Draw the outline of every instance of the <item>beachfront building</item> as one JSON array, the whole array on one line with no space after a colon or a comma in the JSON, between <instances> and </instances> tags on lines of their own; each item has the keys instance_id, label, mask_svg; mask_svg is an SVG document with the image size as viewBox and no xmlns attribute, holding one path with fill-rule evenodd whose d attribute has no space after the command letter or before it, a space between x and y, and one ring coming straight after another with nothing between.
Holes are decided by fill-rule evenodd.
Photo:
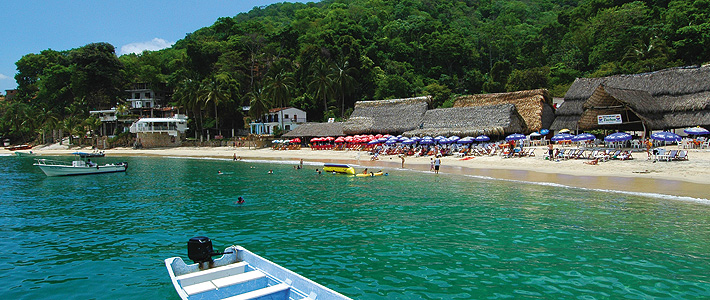
<instances>
[{"instance_id":1,"label":"beachfront building","mask_svg":"<svg viewBox=\"0 0 710 300\"><path fill-rule=\"evenodd\" d=\"M648 132L654 130L664 130L695 126L710 126L710 66L700 66L671 68L648 73L629 75L618 75L599 78L577 78L565 95L564 102L556 112L556 118L550 129L554 130L569 129L575 131L602 129L636 131Z\"/></svg>"},{"instance_id":2,"label":"beachfront building","mask_svg":"<svg viewBox=\"0 0 710 300\"><path fill-rule=\"evenodd\" d=\"M420 128L408 131L403 134L405 136L475 136L482 135L501 136L514 133L526 132L525 122L518 112L515 105L510 103L503 104L480 106L432 109L425 112Z\"/></svg>"},{"instance_id":3,"label":"beachfront building","mask_svg":"<svg viewBox=\"0 0 710 300\"><path fill-rule=\"evenodd\" d=\"M175 114L175 108L169 107L166 105L170 102L172 94L165 83L154 85L146 83L134 83L130 89L125 90L127 97L125 101L129 104L131 113L139 116L140 117L156 117L160 118L165 117L169 117Z\"/></svg>"},{"instance_id":4,"label":"beachfront building","mask_svg":"<svg viewBox=\"0 0 710 300\"><path fill-rule=\"evenodd\" d=\"M188 128L187 123L188 118L184 115L176 115L175 117L167 118L142 118L134 122L130 127L130 132L136 135L136 146L145 148L166 147L173 147L181 145L181 141L184 136Z\"/></svg>"},{"instance_id":5,"label":"beachfront building","mask_svg":"<svg viewBox=\"0 0 710 300\"><path fill-rule=\"evenodd\" d=\"M348 120L343 123L343 130L346 135L368 134L387 134L398 135L403 133L420 127L425 113L431 98L430 96L401 99L366 101L360 101L356 102L353 112Z\"/></svg>"},{"instance_id":6,"label":"beachfront building","mask_svg":"<svg viewBox=\"0 0 710 300\"><path fill-rule=\"evenodd\" d=\"M519 133L527 133L540 131L542 129L549 129L555 118L555 113L553 107L553 99L546 89L531 90L501 93L482 94L474 95L462 96L456 99L453 106L454 108L467 107L483 107L492 105L507 104L513 104L517 112L522 118L525 123L520 126L524 129ZM505 115L510 113L510 109L506 108L498 114ZM486 116L481 116L481 122L487 122ZM492 107L489 111L495 111Z\"/></svg>"},{"instance_id":7,"label":"beachfront building","mask_svg":"<svg viewBox=\"0 0 710 300\"><path fill-rule=\"evenodd\" d=\"M328 137L326 136L335 137L344 136L343 127L343 122L330 122L328 123L308 123L302 124L296 128L287 133L282 136L288 138L300 138L305 141L307 141L314 137Z\"/></svg>"},{"instance_id":8,"label":"beachfront building","mask_svg":"<svg viewBox=\"0 0 710 300\"><path fill-rule=\"evenodd\" d=\"M298 127L302 124L306 123L307 116L305 111L292 107L286 107L282 108L278 108L270 109L260 120L256 120L250 123L250 133L260 135L267 134L273 134L275 128L283 126L284 132L288 132ZM283 116L283 120L279 119Z\"/></svg>"}]
</instances>

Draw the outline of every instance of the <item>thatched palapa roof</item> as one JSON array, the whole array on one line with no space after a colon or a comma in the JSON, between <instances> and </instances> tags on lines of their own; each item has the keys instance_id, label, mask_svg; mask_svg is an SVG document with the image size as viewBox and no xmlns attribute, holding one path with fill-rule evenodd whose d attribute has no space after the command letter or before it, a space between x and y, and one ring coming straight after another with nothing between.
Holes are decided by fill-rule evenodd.
<instances>
[{"instance_id":1,"label":"thatched palapa roof","mask_svg":"<svg viewBox=\"0 0 710 300\"><path fill-rule=\"evenodd\" d=\"M528 132L538 131L551 125L555 117L552 105L552 98L547 90L543 89L532 90L503 93L484 94L465 96L460 97L454 102L454 107L461 107L482 106L500 104L514 104L517 111L525 122L523 128L527 127Z\"/></svg>"},{"instance_id":2,"label":"thatched palapa roof","mask_svg":"<svg viewBox=\"0 0 710 300\"><path fill-rule=\"evenodd\" d=\"M525 125L524 121L517 111L515 105L511 104L501 104L482 106L445 108L435 109L426 111L420 128L406 132L402 135L409 136L436 136L440 135L447 136L455 135L462 136L476 136L484 134L489 135L502 135L510 133L525 131Z\"/></svg>"},{"instance_id":3,"label":"thatched palapa roof","mask_svg":"<svg viewBox=\"0 0 710 300\"><path fill-rule=\"evenodd\" d=\"M335 122L331 123L308 123L302 124L282 136L289 138L293 138L298 137L302 138L309 137L316 137L331 136L335 137L340 136L344 136L343 129L343 122Z\"/></svg>"},{"instance_id":4,"label":"thatched palapa roof","mask_svg":"<svg viewBox=\"0 0 710 300\"><path fill-rule=\"evenodd\" d=\"M624 105L635 113L639 119L645 119L649 129L664 129L700 125L710 125L710 70L710 66L688 67L673 68L647 73L628 75L618 75L600 78L577 78L565 95L565 101L556 112L557 117L550 129L557 130L564 128L576 129L579 121L580 129L600 128L590 123L588 119L582 120L582 114L587 110L599 106L599 101L609 97L616 99L618 105ZM589 112L600 113L598 109ZM588 100L593 102L585 104Z\"/></svg>"},{"instance_id":5,"label":"thatched palapa roof","mask_svg":"<svg viewBox=\"0 0 710 300\"><path fill-rule=\"evenodd\" d=\"M349 119L343 123L343 132L346 134L366 134L377 133L400 134L406 131L418 128L425 113L430 100L430 96L402 99L367 101L360 101L356 102L354 110Z\"/></svg>"}]
</instances>

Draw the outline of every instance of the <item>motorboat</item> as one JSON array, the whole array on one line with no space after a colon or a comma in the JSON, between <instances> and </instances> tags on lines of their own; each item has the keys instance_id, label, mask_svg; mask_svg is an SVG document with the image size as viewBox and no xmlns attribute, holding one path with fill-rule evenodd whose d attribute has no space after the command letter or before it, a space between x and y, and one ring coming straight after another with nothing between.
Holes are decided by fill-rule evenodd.
<instances>
[{"instance_id":1,"label":"motorboat","mask_svg":"<svg viewBox=\"0 0 710 300\"><path fill-rule=\"evenodd\" d=\"M165 259L165 264L172 283L177 293L183 300L194 299L228 299L233 300L240 299L329 300L351 299L339 293L257 255L240 246L229 246L222 252L214 252L210 238L202 236L191 238L188 242L188 257L195 263L187 265L180 256ZM213 261L212 256L222 255Z\"/></svg>"},{"instance_id":2,"label":"motorboat","mask_svg":"<svg viewBox=\"0 0 710 300\"><path fill-rule=\"evenodd\" d=\"M29 156L33 156L36 154L31 150L27 152L21 151L16 151L14 152L16 156L20 157Z\"/></svg>"},{"instance_id":3,"label":"motorboat","mask_svg":"<svg viewBox=\"0 0 710 300\"><path fill-rule=\"evenodd\" d=\"M121 172L125 172L127 169L127 163L125 162L99 165L90 161L90 159L86 161L80 159L69 162L45 159L36 159L36 163L33 164L38 167L48 176L61 176L82 175Z\"/></svg>"},{"instance_id":4,"label":"motorboat","mask_svg":"<svg viewBox=\"0 0 710 300\"><path fill-rule=\"evenodd\" d=\"M355 175L355 171L354 168L346 164L337 164L325 163L324 166L323 171L326 172L332 172L346 174L351 175Z\"/></svg>"},{"instance_id":5,"label":"motorboat","mask_svg":"<svg viewBox=\"0 0 710 300\"><path fill-rule=\"evenodd\" d=\"M32 149L33 146L25 144L21 144L23 145L9 146L4 148L7 150L12 151L21 150L25 150Z\"/></svg>"}]
</instances>

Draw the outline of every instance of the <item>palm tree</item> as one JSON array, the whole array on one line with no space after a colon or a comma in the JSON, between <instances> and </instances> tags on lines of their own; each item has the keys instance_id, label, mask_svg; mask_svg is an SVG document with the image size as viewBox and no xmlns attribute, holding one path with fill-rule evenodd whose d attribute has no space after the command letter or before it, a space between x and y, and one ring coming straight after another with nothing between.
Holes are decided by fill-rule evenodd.
<instances>
[{"instance_id":1,"label":"palm tree","mask_svg":"<svg viewBox=\"0 0 710 300\"><path fill-rule=\"evenodd\" d=\"M347 74L355 69L353 67L349 67L349 62L346 60L340 64L334 64L334 70L335 72L334 77L333 84L336 90L336 94L340 95L341 105L341 119L344 118L344 103L346 94L352 92L354 85L354 79L351 75Z\"/></svg>"},{"instance_id":2,"label":"palm tree","mask_svg":"<svg viewBox=\"0 0 710 300\"><path fill-rule=\"evenodd\" d=\"M177 100L178 105L182 105L186 110L192 112L193 118L199 122L196 123L195 134L195 138L197 138L197 132L201 132L202 127L201 104L198 98L198 93L200 86L200 82L195 80L189 79L185 79L179 83L176 89L175 93L173 97Z\"/></svg>"},{"instance_id":3,"label":"palm tree","mask_svg":"<svg viewBox=\"0 0 710 300\"><path fill-rule=\"evenodd\" d=\"M203 103L205 107L211 102L214 108L215 122L215 129L220 130L220 136L221 132L219 125L219 116L217 108L220 105L231 100L230 77L226 74L222 73L209 78L206 83L205 81L198 92L198 97Z\"/></svg>"},{"instance_id":4,"label":"palm tree","mask_svg":"<svg viewBox=\"0 0 710 300\"><path fill-rule=\"evenodd\" d=\"M265 97L262 89L254 85L255 89L248 93L247 96L249 100L250 107L249 111L249 115L256 120L261 120L266 112L268 112L268 108L270 104Z\"/></svg>"},{"instance_id":5,"label":"palm tree","mask_svg":"<svg viewBox=\"0 0 710 300\"><path fill-rule=\"evenodd\" d=\"M266 84L265 91L268 97L272 100L274 105L281 109L280 114L281 129L284 130L283 121L283 108L289 104L291 98L290 91L294 85L294 81L293 74L280 67L274 67L278 69L273 74L267 75L265 78Z\"/></svg>"},{"instance_id":6,"label":"palm tree","mask_svg":"<svg viewBox=\"0 0 710 300\"><path fill-rule=\"evenodd\" d=\"M333 83L332 74L330 73L326 63L325 63L319 59L312 67L311 73L312 75L310 80L308 84L308 89L311 90L316 98L322 98L323 102L323 109L324 113L328 108L327 103L327 98L333 95Z\"/></svg>"}]
</instances>

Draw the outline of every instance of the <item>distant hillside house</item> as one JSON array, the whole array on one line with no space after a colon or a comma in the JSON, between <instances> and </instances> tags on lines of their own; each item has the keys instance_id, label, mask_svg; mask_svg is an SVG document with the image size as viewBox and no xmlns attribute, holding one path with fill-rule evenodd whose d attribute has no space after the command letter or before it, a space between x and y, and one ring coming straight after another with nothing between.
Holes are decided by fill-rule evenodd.
<instances>
[{"instance_id":1,"label":"distant hillside house","mask_svg":"<svg viewBox=\"0 0 710 300\"><path fill-rule=\"evenodd\" d=\"M648 73L629 75L618 75L599 78L577 78L565 95L564 102L556 112L556 118L551 127L552 130L568 129L573 130L584 130L603 129L645 131L670 129L695 126L710 126L710 74L710 66L692 66L666 69Z\"/></svg>"},{"instance_id":2,"label":"distant hillside house","mask_svg":"<svg viewBox=\"0 0 710 300\"><path fill-rule=\"evenodd\" d=\"M141 117L166 117L165 114L166 107L170 101L173 93L168 89L166 84L162 83L155 86L145 83L134 83L131 88L125 91L127 95L126 102L130 103L131 113L138 115ZM167 113L172 116L172 108L170 108L171 112Z\"/></svg>"},{"instance_id":3,"label":"distant hillside house","mask_svg":"<svg viewBox=\"0 0 710 300\"><path fill-rule=\"evenodd\" d=\"M130 132L136 134L136 144L143 148L166 147L171 147L180 146L183 137L188 128L187 123L188 118L184 115L176 115L175 117L169 118L143 118L136 121L130 126Z\"/></svg>"},{"instance_id":4,"label":"distant hillside house","mask_svg":"<svg viewBox=\"0 0 710 300\"><path fill-rule=\"evenodd\" d=\"M386 100L360 101L356 102L353 112L348 120L343 123L343 132L348 135L367 134L377 134L375 133L397 135L420 127L425 113L427 111L428 103L432 100L430 96L410 98Z\"/></svg>"},{"instance_id":5,"label":"distant hillside house","mask_svg":"<svg viewBox=\"0 0 710 300\"><path fill-rule=\"evenodd\" d=\"M296 128L301 124L306 123L307 117L306 112L297 108L289 107L282 108L278 108L270 109L269 112L264 115L261 120L256 120L250 123L250 134L273 134L275 128L280 127L283 123L283 128L284 132L288 132ZM281 115L283 115L283 120L280 122Z\"/></svg>"},{"instance_id":6,"label":"distant hillside house","mask_svg":"<svg viewBox=\"0 0 710 300\"><path fill-rule=\"evenodd\" d=\"M14 99L16 96L18 92L18 90L16 89L12 89L8 90L5 90L5 99L6 101L10 101Z\"/></svg>"}]
</instances>

